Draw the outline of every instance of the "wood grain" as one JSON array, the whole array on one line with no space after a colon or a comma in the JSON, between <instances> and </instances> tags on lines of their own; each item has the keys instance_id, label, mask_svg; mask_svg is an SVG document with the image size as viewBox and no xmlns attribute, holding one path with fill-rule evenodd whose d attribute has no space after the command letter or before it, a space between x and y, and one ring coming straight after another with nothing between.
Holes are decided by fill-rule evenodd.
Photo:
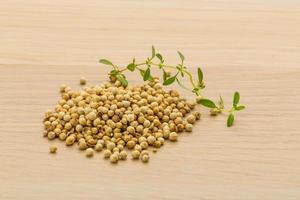
<instances>
[{"instance_id":1,"label":"wood grain","mask_svg":"<svg viewBox=\"0 0 300 200\"><path fill-rule=\"evenodd\" d=\"M287 200L300 199L300 137L299 133L300 91L300 6L298 1L238 1L234 0L226 1L219 0L207 1L190 0L142 1L64 0L43 1L33 0L12 0L0 2L0 120L0 199L6 200L25 199L90 199L243 199L282 199ZM119 64L126 64L134 56L141 60L149 54L151 44L155 44L171 63L177 62L176 50L180 49L186 55L188 64L192 67L203 66L207 87L205 94L215 99L221 93L227 102L231 101L232 93L238 89L241 93L241 101L247 105L247 110L237 116L236 126L229 129L225 127L225 117L210 118L204 109L203 118L192 134L183 134L175 145L168 143L156 154L151 156L151 162L146 165L139 162L127 161L114 166L102 159L102 153L88 160L75 148L68 148L58 141L54 141L59 146L58 155L48 155L49 141L42 137L42 117L45 110L53 107L58 99L58 87L62 82L79 89L78 82L80 76L86 76L89 84L97 84L106 80L107 69L96 63L100 57L109 58ZM133 74L129 76L131 83L140 83ZM192 100L191 94L181 91L185 95Z\"/></svg>"}]
</instances>

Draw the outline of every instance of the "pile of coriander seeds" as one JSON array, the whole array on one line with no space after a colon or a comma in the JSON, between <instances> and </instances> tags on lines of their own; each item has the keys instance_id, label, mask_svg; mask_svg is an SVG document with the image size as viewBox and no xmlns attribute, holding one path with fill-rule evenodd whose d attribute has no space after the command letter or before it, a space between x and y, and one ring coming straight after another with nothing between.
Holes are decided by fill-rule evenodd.
<instances>
[{"instance_id":1,"label":"pile of coriander seeds","mask_svg":"<svg viewBox=\"0 0 300 200\"><path fill-rule=\"evenodd\" d=\"M79 149L85 151L87 157L92 157L94 153L103 151L103 157L110 160L111 164L119 161L128 159L127 152L131 152L131 159L139 159L143 162L149 162L149 150L155 152L164 145L166 140L177 141L178 135L182 132L191 132L193 128L193 124L200 119L200 113L196 111L192 111L197 103L188 103L185 99L180 97L178 92L174 90L164 91L157 78L152 81L139 86L131 86L123 87L119 81L109 82L99 86L83 87L81 91L74 91L69 87L63 84L60 88L61 98L53 111L46 111L44 121L44 136L51 140L58 139L65 142L67 146L77 145ZM50 146L50 152L55 153L54 149L56 147ZM80 84L85 85L85 80L81 79Z\"/></svg>"}]
</instances>

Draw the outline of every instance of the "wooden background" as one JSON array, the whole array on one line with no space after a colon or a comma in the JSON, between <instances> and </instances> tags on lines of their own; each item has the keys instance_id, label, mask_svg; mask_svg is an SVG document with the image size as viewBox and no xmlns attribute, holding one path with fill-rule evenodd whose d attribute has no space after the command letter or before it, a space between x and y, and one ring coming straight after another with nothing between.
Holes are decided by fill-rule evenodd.
<instances>
[{"instance_id":1,"label":"wooden background","mask_svg":"<svg viewBox=\"0 0 300 200\"><path fill-rule=\"evenodd\" d=\"M201 199L205 200L218 199L256 200L279 199L289 200L300 199L300 79L300 2L295 0L282 1L268 0L263 1L211 0L166 0L162 1L120 0L53 0L49 1L29 0L2 0L0 7L0 200L81 199ZM67 148L62 142L54 141L59 147L57 155L48 154L49 141L42 137L42 118L45 110L53 108L58 98L58 87L62 82L78 89L79 76L85 76L90 84L97 84L106 80L107 69L97 63L99 58L108 58L119 64L127 64L134 55L138 59L143 59L150 54L150 47L153 43L166 57L167 62L175 64L178 60L175 50L181 50L186 56L187 62L193 70L200 65L203 69L207 86L205 95L215 99L221 93L230 104L233 92L238 89L241 94L241 102L248 106L246 111L237 114L236 127L225 128L225 117L211 118L203 109L203 118L196 126L193 134L183 134L175 145L168 143L153 156L147 165L129 160L115 165L103 160L103 154L97 154L93 159L88 159L75 148ZM129 78L132 83L141 83L133 73ZM191 100L192 94L179 90Z\"/></svg>"}]
</instances>

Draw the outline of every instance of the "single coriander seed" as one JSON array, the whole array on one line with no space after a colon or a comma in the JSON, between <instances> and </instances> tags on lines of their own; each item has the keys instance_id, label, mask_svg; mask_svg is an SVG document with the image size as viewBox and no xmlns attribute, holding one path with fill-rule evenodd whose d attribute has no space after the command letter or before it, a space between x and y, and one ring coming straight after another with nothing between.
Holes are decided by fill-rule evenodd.
<instances>
[{"instance_id":1,"label":"single coriander seed","mask_svg":"<svg viewBox=\"0 0 300 200\"><path fill-rule=\"evenodd\" d=\"M169 136L169 140L172 141L177 141L178 135L176 132L171 132Z\"/></svg>"},{"instance_id":2,"label":"single coriander seed","mask_svg":"<svg viewBox=\"0 0 300 200\"><path fill-rule=\"evenodd\" d=\"M120 159L122 160L126 160L127 156L127 152L123 150L123 151L120 152Z\"/></svg>"},{"instance_id":3,"label":"single coriander seed","mask_svg":"<svg viewBox=\"0 0 300 200\"><path fill-rule=\"evenodd\" d=\"M85 77L81 77L80 80L80 85L85 85L86 84L86 80Z\"/></svg>"},{"instance_id":4,"label":"single coriander seed","mask_svg":"<svg viewBox=\"0 0 300 200\"><path fill-rule=\"evenodd\" d=\"M147 142L144 142L140 143L141 148L143 149L147 149L148 147L148 143Z\"/></svg>"},{"instance_id":5,"label":"single coriander seed","mask_svg":"<svg viewBox=\"0 0 300 200\"><path fill-rule=\"evenodd\" d=\"M51 145L49 148L49 152L53 154L57 152L57 147L55 145Z\"/></svg>"},{"instance_id":6,"label":"single coriander seed","mask_svg":"<svg viewBox=\"0 0 300 200\"><path fill-rule=\"evenodd\" d=\"M115 164L116 163L118 162L118 155L116 154L112 154L110 157L110 162Z\"/></svg>"},{"instance_id":7,"label":"single coriander seed","mask_svg":"<svg viewBox=\"0 0 300 200\"><path fill-rule=\"evenodd\" d=\"M99 152L102 151L103 147L101 143L97 143L94 148L95 150L95 151Z\"/></svg>"},{"instance_id":8,"label":"single coriander seed","mask_svg":"<svg viewBox=\"0 0 300 200\"><path fill-rule=\"evenodd\" d=\"M87 144L84 140L84 142L80 142L79 141L78 146L80 150L84 150L87 149Z\"/></svg>"},{"instance_id":9,"label":"single coriander seed","mask_svg":"<svg viewBox=\"0 0 300 200\"><path fill-rule=\"evenodd\" d=\"M192 114L187 117L187 122L191 124L194 124L196 120L196 119L195 115Z\"/></svg>"},{"instance_id":10,"label":"single coriander seed","mask_svg":"<svg viewBox=\"0 0 300 200\"><path fill-rule=\"evenodd\" d=\"M56 136L56 134L55 133L51 131L52 132L49 132L47 136L49 140L53 140Z\"/></svg>"},{"instance_id":11,"label":"single coriander seed","mask_svg":"<svg viewBox=\"0 0 300 200\"><path fill-rule=\"evenodd\" d=\"M112 153L111 152L110 150L106 149L104 152L104 158L106 158L106 159L110 157Z\"/></svg>"},{"instance_id":12,"label":"single coriander seed","mask_svg":"<svg viewBox=\"0 0 300 200\"><path fill-rule=\"evenodd\" d=\"M198 120L201 118L201 113L197 111L196 111L192 113L195 117L197 121Z\"/></svg>"},{"instance_id":13,"label":"single coriander seed","mask_svg":"<svg viewBox=\"0 0 300 200\"><path fill-rule=\"evenodd\" d=\"M94 150L91 148L87 148L86 151L86 157L92 157L94 154Z\"/></svg>"},{"instance_id":14,"label":"single coriander seed","mask_svg":"<svg viewBox=\"0 0 300 200\"><path fill-rule=\"evenodd\" d=\"M140 155L140 151L136 150L133 150L131 154L132 154L132 158L134 159L138 159Z\"/></svg>"},{"instance_id":15,"label":"single coriander seed","mask_svg":"<svg viewBox=\"0 0 300 200\"><path fill-rule=\"evenodd\" d=\"M156 140L154 136L149 136L147 139L147 141L149 145L153 145L155 141Z\"/></svg>"},{"instance_id":16,"label":"single coriander seed","mask_svg":"<svg viewBox=\"0 0 300 200\"><path fill-rule=\"evenodd\" d=\"M66 139L66 145L70 146L74 144L75 141L75 137L73 136L68 136Z\"/></svg>"},{"instance_id":17,"label":"single coriander seed","mask_svg":"<svg viewBox=\"0 0 300 200\"><path fill-rule=\"evenodd\" d=\"M187 123L185 126L185 130L188 132L192 132L193 126L192 124Z\"/></svg>"},{"instance_id":18,"label":"single coriander seed","mask_svg":"<svg viewBox=\"0 0 300 200\"><path fill-rule=\"evenodd\" d=\"M150 156L146 154L141 157L142 162L147 163L148 162L150 157L148 157Z\"/></svg>"}]
</instances>

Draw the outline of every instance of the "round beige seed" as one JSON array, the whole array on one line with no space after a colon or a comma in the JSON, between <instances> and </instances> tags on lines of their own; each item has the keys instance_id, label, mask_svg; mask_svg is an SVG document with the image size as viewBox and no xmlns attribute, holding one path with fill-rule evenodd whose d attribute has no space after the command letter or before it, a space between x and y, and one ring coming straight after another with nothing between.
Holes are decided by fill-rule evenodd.
<instances>
[{"instance_id":1,"label":"round beige seed","mask_svg":"<svg viewBox=\"0 0 300 200\"><path fill-rule=\"evenodd\" d=\"M143 150L141 153L141 156L146 155L144 154L149 155L149 152L147 150Z\"/></svg>"},{"instance_id":2,"label":"round beige seed","mask_svg":"<svg viewBox=\"0 0 300 200\"><path fill-rule=\"evenodd\" d=\"M60 133L59 135L59 139L63 141L66 139L67 135L64 133Z\"/></svg>"},{"instance_id":3,"label":"round beige seed","mask_svg":"<svg viewBox=\"0 0 300 200\"><path fill-rule=\"evenodd\" d=\"M187 118L187 122L191 124L194 124L196 120L196 117L192 114L193 115L189 115Z\"/></svg>"},{"instance_id":4,"label":"round beige seed","mask_svg":"<svg viewBox=\"0 0 300 200\"><path fill-rule=\"evenodd\" d=\"M81 77L80 80L80 85L85 85L86 83L86 79L83 77Z\"/></svg>"},{"instance_id":5,"label":"round beige seed","mask_svg":"<svg viewBox=\"0 0 300 200\"><path fill-rule=\"evenodd\" d=\"M148 143L146 142L142 142L140 145L142 149L147 149L148 147Z\"/></svg>"},{"instance_id":6,"label":"round beige seed","mask_svg":"<svg viewBox=\"0 0 300 200\"><path fill-rule=\"evenodd\" d=\"M112 151L114 152L118 152L119 154L119 148L115 147L115 149L114 147Z\"/></svg>"},{"instance_id":7,"label":"round beige seed","mask_svg":"<svg viewBox=\"0 0 300 200\"><path fill-rule=\"evenodd\" d=\"M153 145L156 139L154 136L149 136L147 139L147 141L149 145Z\"/></svg>"},{"instance_id":8,"label":"round beige seed","mask_svg":"<svg viewBox=\"0 0 300 200\"><path fill-rule=\"evenodd\" d=\"M120 152L119 156L121 160L126 160L127 156L127 152L123 150L123 151Z\"/></svg>"},{"instance_id":9,"label":"round beige seed","mask_svg":"<svg viewBox=\"0 0 300 200\"><path fill-rule=\"evenodd\" d=\"M141 152L142 151L142 147L141 146L137 144L136 146L135 144L134 150L137 150Z\"/></svg>"},{"instance_id":10,"label":"round beige seed","mask_svg":"<svg viewBox=\"0 0 300 200\"><path fill-rule=\"evenodd\" d=\"M57 147L55 145L51 145L49 148L49 152L52 153L56 153L57 151Z\"/></svg>"},{"instance_id":11,"label":"round beige seed","mask_svg":"<svg viewBox=\"0 0 300 200\"><path fill-rule=\"evenodd\" d=\"M178 135L176 132L171 132L169 136L169 140L172 141L177 141Z\"/></svg>"},{"instance_id":12,"label":"round beige seed","mask_svg":"<svg viewBox=\"0 0 300 200\"><path fill-rule=\"evenodd\" d=\"M52 132L47 133L49 134L47 135L48 139L53 140L56 136L56 134L55 133L51 131Z\"/></svg>"},{"instance_id":13,"label":"round beige seed","mask_svg":"<svg viewBox=\"0 0 300 200\"><path fill-rule=\"evenodd\" d=\"M104 158L106 158L106 159L110 157L112 153L111 152L110 150L106 149L104 152Z\"/></svg>"},{"instance_id":14,"label":"round beige seed","mask_svg":"<svg viewBox=\"0 0 300 200\"><path fill-rule=\"evenodd\" d=\"M62 93L66 91L64 90L68 87L64 84L60 85L60 92Z\"/></svg>"},{"instance_id":15,"label":"round beige seed","mask_svg":"<svg viewBox=\"0 0 300 200\"><path fill-rule=\"evenodd\" d=\"M88 148L87 150L86 148L86 157L92 157L94 154L94 150L92 148Z\"/></svg>"},{"instance_id":16,"label":"round beige seed","mask_svg":"<svg viewBox=\"0 0 300 200\"><path fill-rule=\"evenodd\" d=\"M128 141L126 145L128 149L133 149L135 147L136 143L132 140Z\"/></svg>"},{"instance_id":17,"label":"round beige seed","mask_svg":"<svg viewBox=\"0 0 300 200\"><path fill-rule=\"evenodd\" d=\"M188 132L192 132L193 126L192 124L187 123L185 126L185 130Z\"/></svg>"},{"instance_id":18,"label":"round beige seed","mask_svg":"<svg viewBox=\"0 0 300 200\"><path fill-rule=\"evenodd\" d=\"M97 114L95 112L90 112L87 116L86 115L87 119L92 121L96 119L97 118Z\"/></svg>"},{"instance_id":19,"label":"round beige seed","mask_svg":"<svg viewBox=\"0 0 300 200\"><path fill-rule=\"evenodd\" d=\"M117 163L119 158L118 159L118 155L114 153L114 155L113 153L110 157L110 162L113 163Z\"/></svg>"},{"instance_id":20,"label":"round beige seed","mask_svg":"<svg viewBox=\"0 0 300 200\"><path fill-rule=\"evenodd\" d=\"M94 148L95 150L95 151L99 152L102 151L103 147L104 146L100 143L97 143Z\"/></svg>"},{"instance_id":21,"label":"round beige seed","mask_svg":"<svg viewBox=\"0 0 300 200\"><path fill-rule=\"evenodd\" d=\"M201 117L201 113L197 111L196 111L192 114L195 116L196 120L199 120Z\"/></svg>"},{"instance_id":22,"label":"round beige seed","mask_svg":"<svg viewBox=\"0 0 300 200\"><path fill-rule=\"evenodd\" d=\"M66 138L66 145L70 146L74 144L75 140L75 137L74 136L70 136Z\"/></svg>"},{"instance_id":23,"label":"round beige seed","mask_svg":"<svg viewBox=\"0 0 300 200\"><path fill-rule=\"evenodd\" d=\"M147 163L148 162L150 157L148 157L150 156L146 154L141 157L142 162Z\"/></svg>"},{"instance_id":24,"label":"round beige seed","mask_svg":"<svg viewBox=\"0 0 300 200\"><path fill-rule=\"evenodd\" d=\"M134 159L138 159L140 155L140 151L136 150L133 150L132 153L132 158Z\"/></svg>"},{"instance_id":25,"label":"round beige seed","mask_svg":"<svg viewBox=\"0 0 300 200\"><path fill-rule=\"evenodd\" d=\"M87 143L84 141L82 141L78 143L78 146L80 150L84 150L87 149Z\"/></svg>"},{"instance_id":26,"label":"round beige seed","mask_svg":"<svg viewBox=\"0 0 300 200\"><path fill-rule=\"evenodd\" d=\"M115 143L111 142L109 142L108 144L107 142L107 146L106 144L107 149L112 151L115 147Z\"/></svg>"},{"instance_id":27,"label":"round beige seed","mask_svg":"<svg viewBox=\"0 0 300 200\"><path fill-rule=\"evenodd\" d=\"M151 127L150 126L151 124L149 120L145 120L143 124L145 128Z\"/></svg>"}]
</instances>

